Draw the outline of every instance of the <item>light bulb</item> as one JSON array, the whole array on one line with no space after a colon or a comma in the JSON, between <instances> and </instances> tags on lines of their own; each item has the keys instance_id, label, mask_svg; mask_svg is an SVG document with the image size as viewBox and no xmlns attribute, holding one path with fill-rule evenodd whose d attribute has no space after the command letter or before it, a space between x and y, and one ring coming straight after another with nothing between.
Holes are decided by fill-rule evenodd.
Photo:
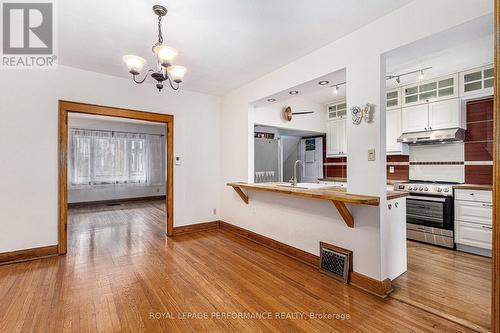
<instances>
[{"instance_id":1,"label":"light bulb","mask_svg":"<svg viewBox=\"0 0 500 333\"><path fill-rule=\"evenodd\" d=\"M158 61L161 66L166 67L170 66L173 62L178 53L176 49L173 48L166 45L160 44L153 46L153 51L157 57Z\"/></svg>"},{"instance_id":2,"label":"light bulb","mask_svg":"<svg viewBox=\"0 0 500 333\"><path fill-rule=\"evenodd\" d=\"M421 70L419 75L418 78L419 80L423 80L424 78L424 72L425 71Z\"/></svg>"},{"instance_id":3,"label":"light bulb","mask_svg":"<svg viewBox=\"0 0 500 333\"><path fill-rule=\"evenodd\" d=\"M139 74L146 63L145 59L141 57L133 55L126 55L122 57L123 60L126 64L128 68L130 73L134 75L138 75Z\"/></svg>"},{"instance_id":4,"label":"light bulb","mask_svg":"<svg viewBox=\"0 0 500 333\"><path fill-rule=\"evenodd\" d=\"M338 89L339 91L338 86L335 86L334 90L333 91L334 94L338 94Z\"/></svg>"},{"instance_id":5,"label":"light bulb","mask_svg":"<svg viewBox=\"0 0 500 333\"><path fill-rule=\"evenodd\" d=\"M182 82L182 80L187 70L185 67L176 65L174 66L169 66L167 69L168 75L172 81L178 83Z\"/></svg>"}]
</instances>

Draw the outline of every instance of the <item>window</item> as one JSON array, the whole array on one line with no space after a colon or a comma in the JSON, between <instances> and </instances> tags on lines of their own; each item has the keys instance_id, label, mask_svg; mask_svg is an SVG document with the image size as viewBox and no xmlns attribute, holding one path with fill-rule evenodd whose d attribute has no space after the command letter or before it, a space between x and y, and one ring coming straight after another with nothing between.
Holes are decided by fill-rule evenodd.
<instances>
[{"instance_id":1,"label":"window","mask_svg":"<svg viewBox=\"0 0 500 333\"><path fill-rule=\"evenodd\" d=\"M118 185L161 185L164 181L164 152L163 137L159 135L137 134L118 132L77 129L70 129L69 186Z\"/></svg>"}]
</instances>

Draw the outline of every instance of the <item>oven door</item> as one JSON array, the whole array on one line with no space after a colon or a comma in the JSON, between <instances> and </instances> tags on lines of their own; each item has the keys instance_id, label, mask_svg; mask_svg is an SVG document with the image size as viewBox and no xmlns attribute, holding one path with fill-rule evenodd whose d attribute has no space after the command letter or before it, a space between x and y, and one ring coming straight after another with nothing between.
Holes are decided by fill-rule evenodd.
<instances>
[{"instance_id":1,"label":"oven door","mask_svg":"<svg viewBox=\"0 0 500 333\"><path fill-rule=\"evenodd\" d=\"M441 197L425 196L409 195L406 200L407 212L407 223L439 228L453 230L453 218L452 214L453 210L452 205L454 200L450 197Z\"/></svg>"}]
</instances>

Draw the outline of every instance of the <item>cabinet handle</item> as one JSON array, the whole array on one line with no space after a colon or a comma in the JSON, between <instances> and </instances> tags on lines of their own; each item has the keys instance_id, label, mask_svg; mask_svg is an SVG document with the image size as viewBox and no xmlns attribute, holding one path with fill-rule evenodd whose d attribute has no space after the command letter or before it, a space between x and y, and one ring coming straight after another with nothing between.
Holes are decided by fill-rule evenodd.
<instances>
[{"instance_id":1,"label":"cabinet handle","mask_svg":"<svg viewBox=\"0 0 500 333\"><path fill-rule=\"evenodd\" d=\"M494 207L492 206L494 205L490 204L483 203L482 206L485 207Z\"/></svg>"},{"instance_id":2,"label":"cabinet handle","mask_svg":"<svg viewBox=\"0 0 500 333\"><path fill-rule=\"evenodd\" d=\"M492 230L492 228L493 227L489 226L482 225L481 227L484 229Z\"/></svg>"},{"instance_id":3,"label":"cabinet handle","mask_svg":"<svg viewBox=\"0 0 500 333\"><path fill-rule=\"evenodd\" d=\"M427 130L427 127L423 128L426 130Z\"/></svg>"},{"instance_id":4,"label":"cabinet handle","mask_svg":"<svg viewBox=\"0 0 500 333\"><path fill-rule=\"evenodd\" d=\"M430 127L428 128L432 130L432 127Z\"/></svg>"}]
</instances>

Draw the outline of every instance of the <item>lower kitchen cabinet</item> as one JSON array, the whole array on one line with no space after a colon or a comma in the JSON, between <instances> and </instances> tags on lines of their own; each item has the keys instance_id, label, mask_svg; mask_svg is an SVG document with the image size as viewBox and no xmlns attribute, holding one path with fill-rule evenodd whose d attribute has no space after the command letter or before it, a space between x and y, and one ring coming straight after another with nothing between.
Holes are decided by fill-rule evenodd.
<instances>
[{"instance_id":1,"label":"lower kitchen cabinet","mask_svg":"<svg viewBox=\"0 0 500 333\"><path fill-rule=\"evenodd\" d=\"M466 245L472 247L490 250L492 249L492 227L488 225L459 221L455 227L455 241L457 244Z\"/></svg>"},{"instance_id":2,"label":"lower kitchen cabinet","mask_svg":"<svg viewBox=\"0 0 500 333\"><path fill-rule=\"evenodd\" d=\"M479 190L463 190L457 189L455 192L455 242L458 250L482 255L491 256L492 242L492 200L491 191Z\"/></svg>"}]
</instances>

